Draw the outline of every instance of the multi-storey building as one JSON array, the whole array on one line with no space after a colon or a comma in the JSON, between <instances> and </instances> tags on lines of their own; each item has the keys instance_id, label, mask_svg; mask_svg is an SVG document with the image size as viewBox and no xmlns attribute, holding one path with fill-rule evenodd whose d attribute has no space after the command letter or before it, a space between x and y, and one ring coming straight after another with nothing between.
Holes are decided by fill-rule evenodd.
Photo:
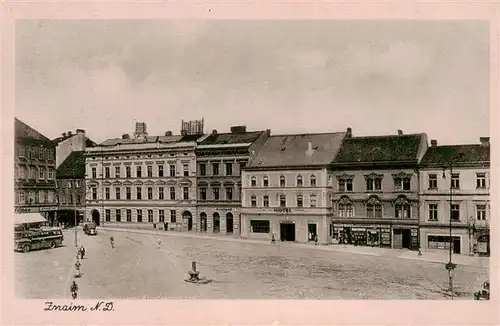
<instances>
[{"instance_id":1,"label":"multi-storey building","mask_svg":"<svg viewBox=\"0 0 500 326\"><path fill-rule=\"evenodd\" d=\"M203 135L188 135L186 131L182 130L180 135L174 135L170 132L166 132L164 136L147 136L145 124L137 127L134 139L125 134L121 139L109 139L98 146L86 149L86 184L88 188L87 196L86 219L95 221L98 225L102 223L154 223L169 230L194 230L193 220L196 210L196 158L195 154L196 140Z\"/></svg>"},{"instance_id":2,"label":"multi-storey building","mask_svg":"<svg viewBox=\"0 0 500 326\"><path fill-rule=\"evenodd\" d=\"M196 150L197 162L197 183L198 187L197 202L197 218L198 232L218 233L240 235L241 183L241 169L247 165L249 159L270 135L270 131L261 131L247 132L245 126L231 127L231 133L219 133L215 130L209 135L204 136L199 142Z\"/></svg>"},{"instance_id":3,"label":"multi-storey building","mask_svg":"<svg viewBox=\"0 0 500 326\"><path fill-rule=\"evenodd\" d=\"M331 201L328 197L332 184L332 180L328 178L328 167L336 155L346 134L344 131L335 133L286 135L270 136L242 173L242 211L241 222L242 238L261 238L270 240L272 235L278 240L299 242L306 243L314 240L317 235L319 244L329 244L330 238L328 233L332 212Z\"/></svg>"},{"instance_id":4,"label":"multi-storey building","mask_svg":"<svg viewBox=\"0 0 500 326\"><path fill-rule=\"evenodd\" d=\"M420 234L422 249L427 250L450 250L450 230L452 239L451 246L454 253L476 253L489 255L489 243L490 200L489 196L490 182L490 145L488 137L480 137L481 144L438 146L436 140L432 140L431 144L422 160L420 168L420 197L421 207Z\"/></svg>"},{"instance_id":5,"label":"multi-storey building","mask_svg":"<svg viewBox=\"0 0 500 326\"><path fill-rule=\"evenodd\" d=\"M56 151L56 168L60 166L71 153L77 151L84 151L88 147L93 147L97 145L97 144L85 136L85 130L81 129L77 129L75 134L71 131L65 132L59 137L53 139L53 142L57 144Z\"/></svg>"},{"instance_id":6,"label":"multi-storey building","mask_svg":"<svg viewBox=\"0 0 500 326\"><path fill-rule=\"evenodd\" d=\"M57 217L57 206L55 192L55 150L56 144L28 125L16 118L15 121L15 212L21 213L41 212L52 225Z\"/></svg>"},{"instance_id":7,"label":"multi-storey building","mask_svg":"<svg viewBox=\"0 0 500 326\"><path fill-rule=\"evenodd\" d=\"M352 137L352 131L348 128L348 133L338 154L331 167L331 172L334 183L333 205L335 209L331 232L334 241L341 243L398 248L418 249L419 199L419 182L418 165L427 148L427 138L425 134L412 134L404 135L400 129L398 135L361 137Z\"/></svg>"}]
</instances>

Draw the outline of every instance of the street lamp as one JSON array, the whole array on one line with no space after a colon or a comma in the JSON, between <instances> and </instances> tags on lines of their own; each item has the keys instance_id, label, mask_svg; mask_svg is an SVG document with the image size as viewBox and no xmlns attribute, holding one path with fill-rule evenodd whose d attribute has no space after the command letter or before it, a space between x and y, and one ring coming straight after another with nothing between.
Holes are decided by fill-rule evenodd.
<instances>
[{"instance_id":1,"label":"street lamp","mask_svg":"<svg viewBox=\"0 0 500 326\"><path fill-rule=\"evenodd\" d=\"M75 171L74 169L72 170L73 174L73 181L72 179L73 187L73 192L72 197L73 195L74 214L74 235L75 247L78 247L77 232L77 218L76 199L76 192L75 194L76 182Z\"/></svg>"},{"instance_id":2,"label":"street lamp","mask_svg":"<svg viewBox=\"0 0 500 326\"><path fill-rule=\"evenodd\" d=\"M451 163L447 163L447 167L449 168L450 174L449 200L450 201L449 224L449 260L445 267L448 272L449 284L449 290L451 294L451 298L453 301L453 283L454 269L456 268L456 264L452 263L452 247L453 243L452 236L452 209L453 189L452 180L453 168ZM443 167L443 178L446 178L445 169Z\"/></svg>"}]
</instances>

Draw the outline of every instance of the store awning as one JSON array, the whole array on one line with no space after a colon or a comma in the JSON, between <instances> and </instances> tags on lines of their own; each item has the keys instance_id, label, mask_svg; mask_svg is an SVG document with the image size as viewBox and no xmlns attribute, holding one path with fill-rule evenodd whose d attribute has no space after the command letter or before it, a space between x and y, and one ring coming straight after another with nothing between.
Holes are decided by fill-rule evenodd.
<instances>
[{"instance_id":1,"label":"store awning","mask_svg":"<svg viewBox=\"0 0 500 326\"><path fill-rule=\"evenodd\" d=\"M16 213L15 216L15 223L18 224L35 223L46 222L47 220L39 213Z\"/></svg>"}]
</instances>

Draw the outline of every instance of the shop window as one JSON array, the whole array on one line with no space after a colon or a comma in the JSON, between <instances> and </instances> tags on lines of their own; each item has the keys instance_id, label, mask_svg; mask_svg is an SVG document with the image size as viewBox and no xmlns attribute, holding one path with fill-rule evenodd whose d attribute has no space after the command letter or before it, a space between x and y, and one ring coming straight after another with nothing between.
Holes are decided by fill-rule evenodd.
<instances>
[{"instance_id":1,"label":"shop window","mask_svg":"<svg viewBox=\"0 0 500 326\"><path fill-rule=\"evenodd\" d=\"M427 239L428 241L428 248L431 249L438 249L449 250L450 246L450 237L448 236L438 236L428 235ZM460 241L460 237L452 236L453 240L457 242ZM453 248L453 243L452 245L452 250Z\"/></svg>"},{"instance_id":2,"label":"shop window","mask_svg":"<svg viewBox=\"0 0 500 326\"><path fill-rule=\"evenodd\" d=\"M251 228L251 232L254 233L269 233L270 231L270 221L268 220L251 220L250 222Z\"/></svg>"}]
</instances>

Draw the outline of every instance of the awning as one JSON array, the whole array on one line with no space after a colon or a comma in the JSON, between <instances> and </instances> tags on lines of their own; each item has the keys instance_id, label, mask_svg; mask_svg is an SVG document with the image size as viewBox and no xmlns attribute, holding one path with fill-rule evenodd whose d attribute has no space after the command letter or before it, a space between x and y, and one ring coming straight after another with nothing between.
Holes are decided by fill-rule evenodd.
<instances>
[{"instance_id":1,"label":"awning","mask_svg":"<svg viewBox=\"0 0 500 326\"><path fill-rule=\"evenodd\" d=\"M16 224L35 223L46 222L47 220L39 213L16 213L15 216L15 222Z\"/></svg>"}]
</instances>

